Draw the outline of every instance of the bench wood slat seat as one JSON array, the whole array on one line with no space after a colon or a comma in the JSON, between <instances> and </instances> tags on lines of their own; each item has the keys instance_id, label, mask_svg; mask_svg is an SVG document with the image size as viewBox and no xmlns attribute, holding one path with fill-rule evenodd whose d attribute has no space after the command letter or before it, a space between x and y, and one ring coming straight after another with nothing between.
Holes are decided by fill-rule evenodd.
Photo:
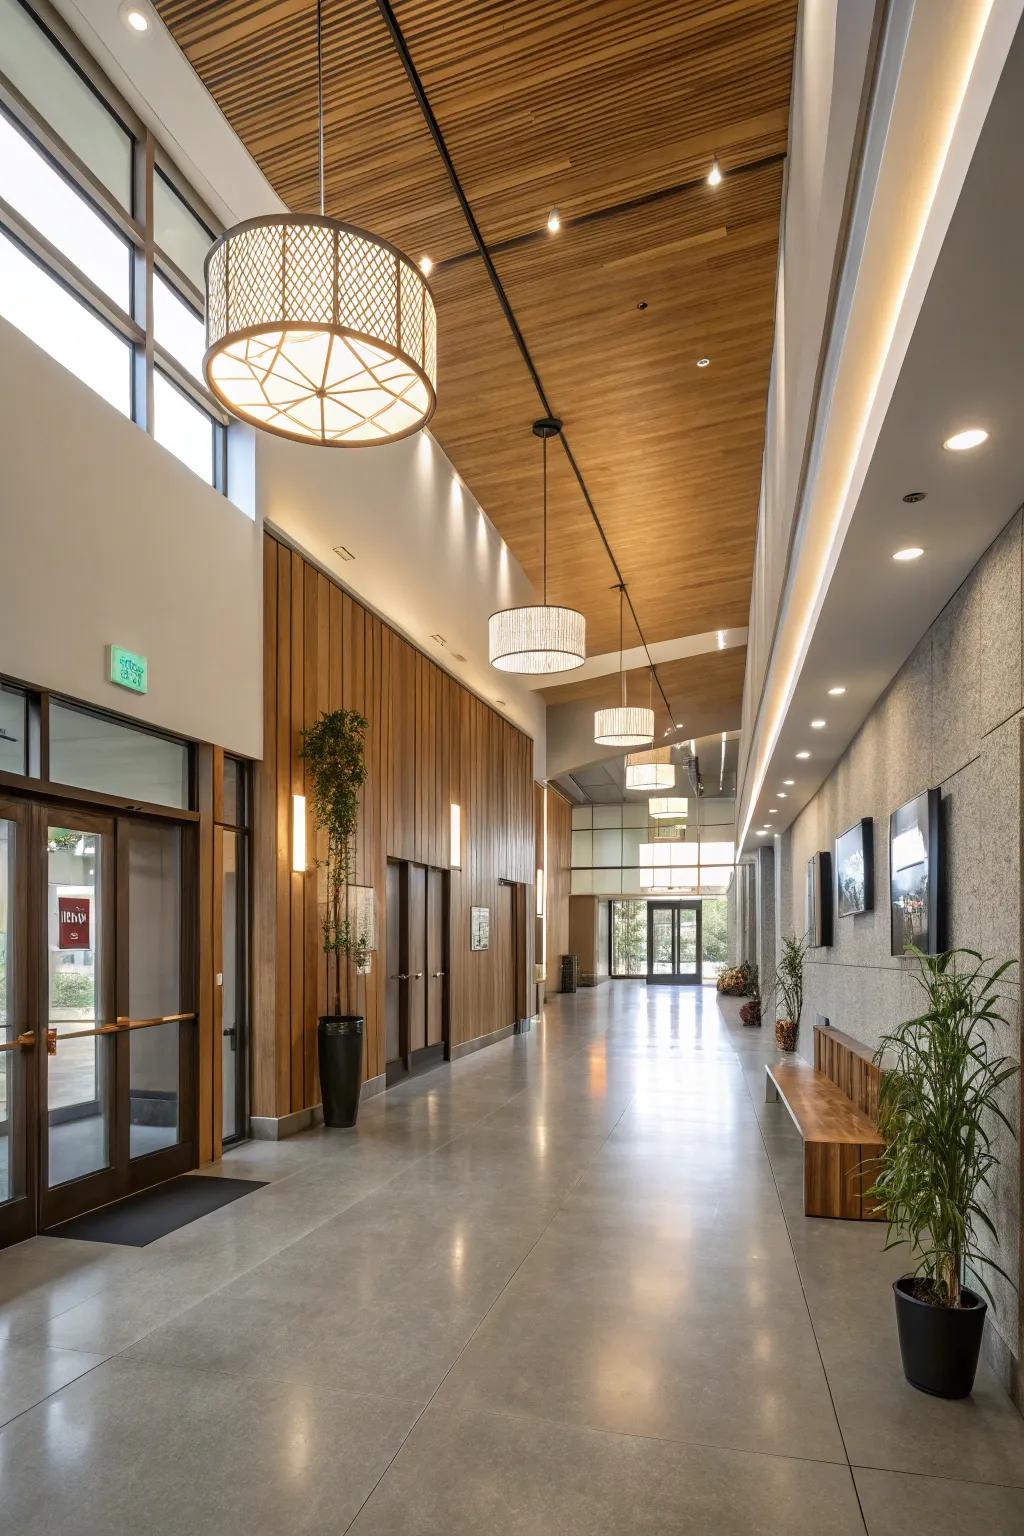
<instances>
[{"instance_id":1,"label":"bench wood slat seat","mask_svg":"<svg viewBox=\"0 0 1024 1536\"><path fill-rule=\"evenodd\" d=\"M815 1060L821 1060L826 1049L831 1056L839 1081L799 1058L766 1066L766 1099L781 1099L802 1138L804 1154L804 1215L854 1219L881 1219L862 1195L874 1180L871 1171L860 1171L861 1162L879 1157L883 1146L874 1119L862 1111L839 1083L855 1084L851 1062L841 1059L847 1055L856 1058L858 1068L869 1066L871 1081L867 1084L863 1070L856 1074L856 1089L861 1102L877 1103L877 1068L872 1065L869 1052L851 1037L815 1027ZM830 1037L819 1042L818 1035Z\"/></svg>"}]
</instances>

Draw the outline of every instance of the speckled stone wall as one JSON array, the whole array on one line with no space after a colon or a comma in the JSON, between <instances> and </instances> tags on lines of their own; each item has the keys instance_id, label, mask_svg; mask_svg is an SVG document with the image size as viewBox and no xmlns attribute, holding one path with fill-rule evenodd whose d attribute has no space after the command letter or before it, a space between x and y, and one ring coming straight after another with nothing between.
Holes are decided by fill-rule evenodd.
<instances>
[{"instance_id":1,"label":"speckled stone wall","mask_svg":"<svg viewBox=\"0 0 1024 1536\"><path fill-rule=\"evenodd\" d=\"M833 947L809 952L799 1050L809 1056L817 1015L873 1046L887 1026L920 1010L912 962L891 956L888 896L888 820L890 813L919 792L938 785L942 796L945 869L946 943L1002 959L1021 957L1022 707L1022 518L1018 511L925 634L826 781L779 844L780 933L803 932L807 861L815 851L833 849L835 836L864 815L874 818L875 910L834 922ZM992 1212L1002 1238L996 1257L1017 1283L1021 1270L1020 1146L999 1131L1001 1166L993 1189ZM1023 1399L1020 1301L1011 1287L991 1272L987 1278L995 1296L989 1352L1020 1405ZM999 1033L998 1048L1021 1060L1019 987L1016 971L1006 990L1007 1027ZM1014 1126L1020 1126L1020 1081L1009 1091L1006 1109Z\"/></svg>"}]
</instances>

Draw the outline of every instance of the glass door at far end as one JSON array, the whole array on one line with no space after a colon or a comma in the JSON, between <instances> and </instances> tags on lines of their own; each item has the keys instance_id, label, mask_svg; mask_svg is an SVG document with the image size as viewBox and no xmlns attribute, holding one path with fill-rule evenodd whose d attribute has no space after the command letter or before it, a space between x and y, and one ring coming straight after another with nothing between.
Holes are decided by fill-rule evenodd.
<instances>
[{"instance_id":1,"label":"glass door at far end","mask_svg":"<svg viewBox=\"0 0 1024 1536\"><path fill-rule=\"evenodd\" d=\"M700 901L661 901L649 900L648 905L648 984L666 984L689 985L700 984L702 977L702 917Z\"/></svg>"}]
</instances>

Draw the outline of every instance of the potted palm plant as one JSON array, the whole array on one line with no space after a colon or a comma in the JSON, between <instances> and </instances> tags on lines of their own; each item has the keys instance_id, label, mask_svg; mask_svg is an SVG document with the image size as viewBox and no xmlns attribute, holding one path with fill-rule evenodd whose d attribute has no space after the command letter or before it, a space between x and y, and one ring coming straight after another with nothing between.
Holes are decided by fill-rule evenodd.
<instances>
[{"instance_id":1,"label":"potted palm plant","mask_svg":"<svg viewBox=\"0 0 1024 1536\"><path fill-rule=\"evenodd\" d=\"M986 1266L1008 1279L999 1264L978 1245L982 1228L997 1246L999 1237L981 1198L999 1161L991 1139L997 1121L1014 1134L1000 1103L1000 1089L1019 1070L1012 1060L992 1052L991 1036L996 1023L1003 1022L997 985L1013 961L995 967L974 950L955 950L931 957L910 946L926 996L926 1011L883 1036L875 1059L885 1068L879 1099L879 1126L885 1145L869 1195L884 1209L888 1222L887 1249L906 1241L917 1266L893 1284L903 1367L907 1380L922 1391L948 1398L965 1397L973 1386L988 1304L965 1280L968 1271L991 1299L981 1268Z\"/></svg>"},{"instance_id":2,"label":"potted palm plant","mask_svg":"<svg viewBox=\"0 0 1024 1536\"><path fill-rule=\"evenodd\" d=\"M782 955L777 967L771 990L777 1012L775 1027L776 1045L780 1050L791 1052L795 1050L799 1025L803 1004L803 973L806 939L788 936L782 938Z\"/></svg>"},{"instance_id":3,"label":"potted palm plant","mask_svg":"<svg viewBox=\"0 0 1024 1536\"><path fill-rule=\"evenodd\" d=\"M370 938L364 927L361 907L353 904L352 889L360 789L366 778L364 750L366 719L354 710L339 709L321 714L315 724L302 730L301 737L314 826L326 834L326 849L315 863L325 873L321 921L323 951L327 955L334 1011L318 1021L318 1053L324 1122L331 1127L350 1127L356 1123L362 1074L363 1016L341 1012L343 960L353 959L359 972L366 970Z\"/></svg>"}]
</instances>

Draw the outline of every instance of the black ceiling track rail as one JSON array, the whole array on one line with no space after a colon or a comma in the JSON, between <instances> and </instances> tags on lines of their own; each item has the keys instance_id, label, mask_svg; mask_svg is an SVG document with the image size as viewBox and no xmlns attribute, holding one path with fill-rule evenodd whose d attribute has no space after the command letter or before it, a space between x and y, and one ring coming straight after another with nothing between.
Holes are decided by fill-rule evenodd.
<instances>
[{"instance_id":1,"label":"black ceiling track rail","mask_svg":"<svg viewBox=\"0 0 1024 1536\"><path fill-rule=\"evenodd\" d=\"M557 416L547 396L542 382L453 162L445 140L428 98L389 0L376 0L377 7L395 47L418 105L446 171L507 323L532 380L545 414L550 417ZM630 593L563 427L560 437L561 445L601 540L617 580L622 586L648 665L657 684L671 724L675 724L673 711L659 677L635 610Z\"/></svg>"},{"instance_id":2,"label":"black ceiling track rail","mask_svg":"<svg viewBox=\"0 0 1024 1536\"><path fill-rule=\"evenodd\" d=\"M618 203L604 205L581 214L567 216L560 214L561 226L564 230L577 229L657 204L692 191L697 191L706 184L706 174L701 175ZM500 255L549 240L552 236L542 227L492 243L489 249L492 256ZM778 152L756 160L729 166L729 183L768 169L782 166L787 158L785 152ZM435 262L434 273L444 272L479 258L479 250L471 249Z\"/></svg>"}]
</instances>

